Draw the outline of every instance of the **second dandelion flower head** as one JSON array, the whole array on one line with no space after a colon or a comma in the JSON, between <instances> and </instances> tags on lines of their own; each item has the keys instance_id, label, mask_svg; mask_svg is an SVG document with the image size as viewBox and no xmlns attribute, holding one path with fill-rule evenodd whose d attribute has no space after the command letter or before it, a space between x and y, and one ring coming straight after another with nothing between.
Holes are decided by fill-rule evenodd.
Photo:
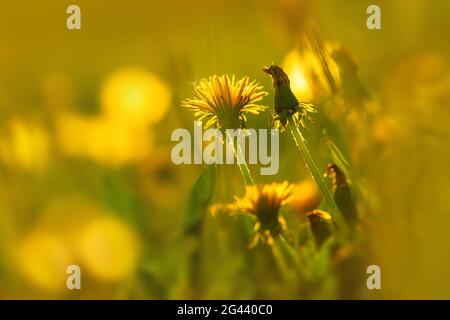
<instances>
[{"instance_id":1,"label":"second dandelion flower head","mask_svg":"<svg viewBox=\"0 0 450 320\"><path fill-rule=\"evenodd\" d=\"M295 186L285 181L286 182L246 186L246 194L243 198L235 197L235 202L231 207L232 210L242 212L254 216L256 219L254 239L253 240L251 246L256 245L260 240L272 244L275 237L279 235L286 227L286 221L280 214L280 209L288 203L293 193Z\"/></svg>"}]
</instances>

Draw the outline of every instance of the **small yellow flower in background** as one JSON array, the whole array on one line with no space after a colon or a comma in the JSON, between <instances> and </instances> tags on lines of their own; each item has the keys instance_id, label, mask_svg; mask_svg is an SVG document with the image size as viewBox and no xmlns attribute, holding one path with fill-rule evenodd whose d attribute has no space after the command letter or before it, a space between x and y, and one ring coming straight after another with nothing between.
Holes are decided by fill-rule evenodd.
<instances>
[{"instance_id":1,"label":"small yellow flower in background","mask_svg":"<svg viewBox=\"0 0 450 320\"><path fill-rule=\"evenodd\" d=\"M296 184L289 202L289 204L296 212L301 213L306 213L318 208L322 200L322 196L314 181L307 180Z\"/></svg>"},{"instance_id":2,"label":"small yellow flower in background","mask_svg":"<svg viewBox=\"0 0 450 320\"><path fill-rule=\"evenodd\" d=\"M291 81L291 87L293 92L297 97L306 101L313 101L313 94L314 96L313 85L310 75L311 69L310 71L311 66L307 66L302 64L303 60L298 50L294 49L286 55L283 61L282 65L284 69L288 75ZM314 66L317 63L313 63Z\"/></svg>"},{"instance_id":3,"label":"small yellow flower in background","mask_svg":"<svg viewBox=\"0 0 450 320\"><path fill-rule=\"evenodd\" d=\"M105 82L101 90L101 107L105 116L109 117L116 120L121 123L133 126L146 126L155 124L161 121L171 107L171 94L169 88L160 78L153 74L139 69L125 69L116 72Z\"/></svg>"},{"instance_id":4,"label":"small yellow flower in background","mask_svg":"<svg viewBox=\"0 0 450 320\"><path fill-rule=\"evenodd\" d=\"M316 104L320 104L332 96L326 77L323 73L320 61L312 51L308 50L293 49L285 57L282 64L283 68L291 81L291 89L297 98L302 101ZM330 59L328 59L328 64L333 77L337 83L339 80L339 73L336 64ZM326 48L331 48L331 46L327 44Z\"/></svg>"},{"instance_id":5,"label":"small yellow flower in background","mask_svg":"<svg viewBox=\"0 0 450 320\"><path fill-rule=\"evenodd\" d=\"M57 132L58 142L62 151L66 154L70 156L84 157L98 162L99 163L115 167L137 162L148 156L152 148L152 136L150 131L142 127L136 127L124 125L106 117L87 117L71 114L61 114L57 119Z\"/></svg>"},{"instance_id":6,"label":"small yellow flower in background","mask_svg":"<svg viewBox=\"0 0 450 320\"><path fill-rule=\"evenodd\" d=\"M275 237L285 229L286 221L279 213L280 209L287 204L291 197L294 190L295 186L286 181L281 183L275 183L259 185L254 185L246 186L246 195L242 198L235 197L235 202L231 207L232 209L246 213L256 217L257 222L254 229L255 233L251 246L256 245L260 239L268 244L272 244Z\"/></svg>"},{"instance_id":7,"label":"small yellow flower in background","mask_svg":"<svg viewBox=\"0 0 450 320\"><path fill-rule=\"evenodd\" d=\"M32 284L43 290L52 291L61 291L66 289L65 281L67 277L66 270L67 266L73 263L73 258L70 249L64 239L58 235L39 230L35 230L25 237L18 245L15 254L18 268L25 278Z\"/></svg>"},{"instance_id":8,"label":"small yellow flower in background","mask_svg":"<svg viewBox=\"0 0 450 320\"><path fill-rule=\"evenodd\" d=\"M9 121L9 131L7 135L0 137L0 159L9 166L31 171L40 171L46 168L49 160L50 144L48 133L44 128L38 124L28 122L18 118Z\"/></svg>"},{"instance_id":9,"label":"small yellow flower in background","mask_svg":"<svg viewBox=\"0 0 450 320\"><path fill-rule=\"evenodd\" d=\"M121 125L107 118L97 118L89 121L87 130L89 136L86 142L86 148L87 156L100 163L112 166L120 166L137 162L145 158L150 152L152 145L152 137L149 131L144 128L138 127L130 127Z\"/></svg>"},{"instance_id":10,"label":"small yellow flower in background","mask_svg":"<svg viewBox=\"0 0 450 320\"><path fill-rule=\"evenodd\" d=\"M249 78L245 77L236 81L234 76L231 78L227 75L218 76L214 75L206 79L202 79L194 88L197 97L192 99L187 99L183 100L181 105L193 111L199 121L206 120L205 128L214 127L221 129L233 129L245 127L246 117L245 113L257 114L265 110L265 106L255 104L268 94L261 90L264 88L254 81L250 82Z\"/></svg>"},{"instance_id":11,"label":"small yellow flower in background","mask_svg":"<svg viewBox=\"0 0 450 320\"><path fill-rule=\"evenodd\" d=\"M119 281L129 276L134 272L138 262L139 256L139 244L135 233L131 228L116 218L110 217L101 217L88 224L84 230L80 234L78 251L81 262L88 272L96 278L103 281Z\"/></svg>"},{"instance_id":12,"label":"small yellow flower in background","mask_svg":"<svg viewBox=\"0 0 450 320\"><path fill-rule=\"evenodd\" d=\"M63 113L57 116L56 122L58 141L62 151L69 156L85 157L103 164L116 167L138 162L148 156L152 148L152 136L149 126L159 123L169 110L171 103L171 94L169 88L156 76L140 69L125 69L115 73L105 82L101 92L101 113L93 118L80 115Z\"/></svg>"}]
</instances>

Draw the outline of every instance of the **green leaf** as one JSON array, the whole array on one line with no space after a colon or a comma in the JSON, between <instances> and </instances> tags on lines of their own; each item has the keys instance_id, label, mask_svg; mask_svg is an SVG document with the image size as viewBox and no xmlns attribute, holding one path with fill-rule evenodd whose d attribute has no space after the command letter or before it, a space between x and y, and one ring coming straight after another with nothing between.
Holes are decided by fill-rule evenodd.
<instances>
[{"instance_id":1,"label":"green leaf","mask_svg":"<svg viewBox=\"0 0 450 320\"><path fill-rule=\"evenodd\" d=\"M211 200L214 193L216 181L216 169L214 164L206 166L206 167L195 183L191 191L190 201L189 208L187 215L185 219L185 235L189 234L194 233L198 230L202 223L203 218Z\"/></svg>"}]
</instances>

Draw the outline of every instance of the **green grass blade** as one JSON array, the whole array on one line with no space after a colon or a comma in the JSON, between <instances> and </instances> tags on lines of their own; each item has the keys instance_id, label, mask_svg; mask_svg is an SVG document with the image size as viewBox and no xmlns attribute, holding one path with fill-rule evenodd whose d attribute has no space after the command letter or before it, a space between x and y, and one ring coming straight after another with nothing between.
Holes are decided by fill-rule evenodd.
<instances>
[{"instance_id":1,"label":"green grass blade","mask_svg":"<svg viewBox=\"0 0 450 320\"><path fill-rule=\"evenodd\" d=\"M244 156L243 151L241 148L239 143L236 143L234 147L237 162L246 185L250 185L254 183L254 182ZM238 163L241 162L243 163Z\"/></svg>"}]
</instances>

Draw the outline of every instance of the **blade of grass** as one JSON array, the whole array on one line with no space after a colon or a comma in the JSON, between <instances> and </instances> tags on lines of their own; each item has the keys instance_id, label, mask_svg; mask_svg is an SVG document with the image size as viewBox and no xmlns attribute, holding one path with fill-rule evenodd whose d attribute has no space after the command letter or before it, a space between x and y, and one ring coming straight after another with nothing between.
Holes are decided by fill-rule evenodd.
<instances>
[{"instance_id":1,"label":"blade of grass","mask_svg":"<svg viewBox=\"0 0 450 320\"><path fill-rule=\"evenodd\" d=\"M245 158L241 147L239 143L236 143L234 146L235 156L236 154L237 163L239 167L245 183L247 185L255 184L252 177L248 166L245 160Z\"/></svg>"}]
</instances>

